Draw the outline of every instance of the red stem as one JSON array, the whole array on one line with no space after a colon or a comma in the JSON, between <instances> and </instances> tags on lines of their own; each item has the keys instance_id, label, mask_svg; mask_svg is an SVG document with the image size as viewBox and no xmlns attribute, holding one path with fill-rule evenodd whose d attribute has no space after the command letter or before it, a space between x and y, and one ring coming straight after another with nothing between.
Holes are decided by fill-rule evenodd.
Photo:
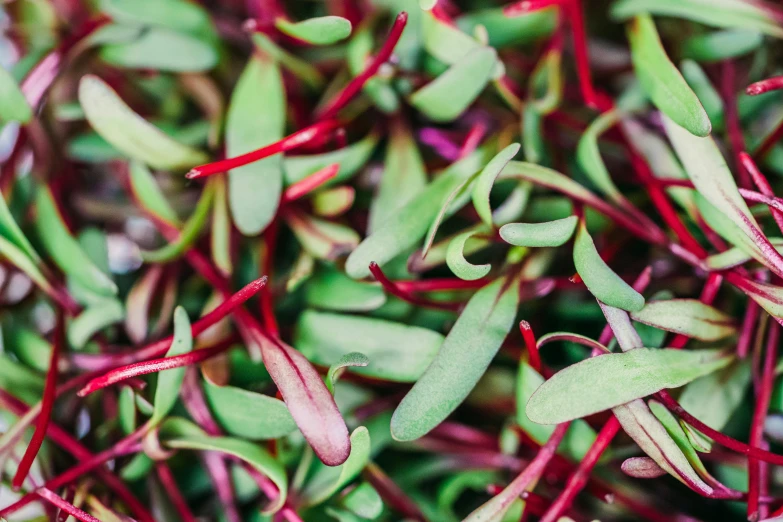
<instances>
[{"instance_id":1,"label":"red stem","mask_svg":"<svg viewBox=\"0 0 783 522\"><path fill-rule=\"evenodd\" d=\"M362 88L367 81L376 74L379 69L391 56L398 42L407 23L408 17L408 13L404 11L398 14L387 38L379 51L366 68L346 85L341 91L316 114L317 120L323 120L335 116L339 110L345 106Z\"/></svg>"},{"instance_id":2,"label":"red stem","mask_svg":"<svg viewBox=\"0 0 783 522\"><path fill-rule=\"evenodd\" d=\"M751 186L750 176L740 160L739 154L745 149L745 145L738 113L737 102L735 91L736 68L732 60L725 60L723 64L721 72L721 86L722 96L724 100L726 117L726 127L731 150L735 160L735 166L737 171L738 185L742 187L747 188Z\"/></svg>"},{"instance_id":3,"label":"red stem","mask_svg":"<svg viewBox=\"0 0 783 522\"><path fill-rule=\"evenodd\" d=\"M242 155L195 167L186 174L187 179L196 179L231 170L276 154L285 152L295 149L320 137L340 126L340 121L333 119L321 121L293 133L278 141Z\"/></svg>"},{"instance_id":4,"label":"red stem","mask_svg":"<svg viewBox=\"0 0 783 522\"><path fill-rule=\"evenodd\" d=\"M395 284L399 290L406 292L433 292L476 289L481 288L493 281L491 279L485 278L470 281L453 278L432 279L422 280L396 281Z\"/></svg>"},{"instance_id":5,"label":"red stem","mask_svg":"<svg viewBox=\"0 0 783 522\"><path fill-rule=\"evenodd\" d=\"M749 442L751 447L760 447L763 442L763 431L774 383L780 327L777 323L771 322L767 339L764 367L756 400L756 404L752 421ZM761 488L761 463L757 458L748 457L748 493L747 512L749 520L758 520L759 514L759 500Z\"/></svg>"},{"instance_id":6,"label":"red stem","mask_svg":"<svg viewBox=\"0 0 783 522\"><path fill-rule=\"evenodd\" d=\"M36 491L37 495L46 500L59 509L64 512L83 522L101 522L100 520L73 505L57 495L49 489L43 487Z\"/></svg>"},{"instance_id":7,"label":"red stem","mask_svg":"<svg viewBox=\"0 0 783 522\"><path fill-rule=\"evenodd\" d=\"M519 324L520 331L524 339L528 357L528 361L531 367L540 373L542 365L535 336L533 330L528 322L523 320Z\"/></svg>"},{"instance_id":8,"label":"red stem","mask_svg":"<svg viewBox=\"0 0 783 522\"><path fill-rule=\"evenodd\" d=\"M595 440L575 471L570 477L564 489L554 502L541 520L541 522L556 522L570 507L576 496L586 485L592 470L619 430L621 425L614 415L603 427Z\"/></svg>"},{"instance_id":9,"label":"red stem","mask_svg":"<svg viewBox=\"0 0 783 522\"><path fill-rule=\"evenodd\" d=\"M774 465L783 466L783 455L776 454L750 446L724 434L708 426L690 414L680 406L678 402L672 398L668 391L664 390L656 393L656 398L662 402L669 410L678 415L681 419L695 428L719 444L725 447L747 456L756 458Z\"/></svg>"},{"instance_id":10,"label":"red stem","mask_svg":"<svg viewBox=\"0 0 783 522\"><path fill-rule=\"evenodd\" d=\"M761 172L752 158L748 153L743 151L739 153L739 160L751 177L754 183L763 195L774 198L775 195L766 177ZM770 207L772 215L779 229L783 232L783 211L774 207Z\"/></svg>"},{"instance_id":11,"label":"red stem","mask_svg":"<svg viewBox=\"0 0 783 522\"><path fill-rule=\"evenodd\" d=\"M763 94L770 91L783 89L783 76L776 76L750 84L745 90L746 94L753 96Z\"/></svg>"},{"instance_id":12,"label":"red stem","mask_svg":"<svg viewBox=\"0 0 783 522\"><path fill-rule=\"evenodd\" d=\"M426 307L450 310L456 310L460 307L460 303L434 301L418 297L400 288L385 275L380 267L375 262L371 262L369 266L370 271L378 282L380 282L384 289L389 293L398 298L416 305Z\"/></svg>"},{"instance_id":13,"label":"red stem","mask_svg":"<svg viewBox=\"0 0 783 522\"><path fill-rule=\"evenodd\" d=\"M57 315L57 323L55 328L53 345L43 393L41 412L38 417L34 433L15 474L12 481L12 486L16 491L21 487L43 442L51 417L56 395L59 355L63 348L64 340L64 318L61 310Z\"/></svg>"},{"instance_id":14,"label":"red stem","mask_svg":"<svg viewBox=\"0 0 783 522\"><path fill-rule=\"evenodd\" d=\"M158 477L162 484L164 489L183 522L194 522L197 520L191 512L187 502L183 496L174 478L168 465L163 461L156 462L156 470Z\"/></svg>"},{"instance_id":15,"label":"red stem","mask_svg":"<svg viewBox=\"0 0 783 522\"><path fill-rule=\"evenodd\" d=\"M340 167L340 163L334 163L323 168L295 183L289 186L285 191L282 198L282 203L287 203L298 199L314 191L336 176Z\"/></svg>"},{"instance_id":16,"label":"red stem","mask_svg":"<svg viewBox=\"0 0 783 522\"><path fill-rule=\"evenodd\" d=\"M236 337L232 337L213 346L170 357L159 358L131 364L116 368L99 377L92 379L76 394L83 397L104 388L131 378L175 368L196 364L222 353L236 343Z\"/></svg>"}]
</instances>

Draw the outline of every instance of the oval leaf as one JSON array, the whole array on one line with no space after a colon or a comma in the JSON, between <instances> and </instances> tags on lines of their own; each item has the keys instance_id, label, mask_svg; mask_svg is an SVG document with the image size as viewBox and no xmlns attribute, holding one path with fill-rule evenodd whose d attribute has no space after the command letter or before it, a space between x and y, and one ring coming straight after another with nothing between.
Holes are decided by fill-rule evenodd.
<instances>
[{"instance_id":1,"label":"oval leaf","mask_svg":"<svg viewBox=\"0 0 783 522\"><path fill-rule=\"evenodd\" d=\"M275 19L275 27L282 32L290 36L304 41L314 45L330 45L346 38L350 35L352 28L351 22L344 18L337 16L325 16L310 19L295 23L281 18Z\"/></svg>"},{"instance_id":2,"label":"oval leaf","mask_svg":"<svg viewBox=\"0 0 783 522\"><path fill-rule=\"evenodd\" d=\"M716 341L735 333L736 329L732 318L716 309L696 299L674 299L648 302L640 311L631 314L631 318L644 324L704 341Z\"/></svg>"},{"instance_id":3,"label":"oval leaf","mask_svg":"<svg viewBox=\"0 0 783 522\"><path fill-rule=\"evenodd\" d=\"M251 58L241 75L232 93L226 120L226 157L235 157L280 140L284 134L286 100L281 73L276 62L265 56L255 56ZM254 235L264 230L274 217L278 207L282 189L282 154L277 154L231 170L229 174L229 205L234 223L244 235Z\"/></svg>"},{"instance_id":4,"label":"oval leaf","mask_svg":"<svg viewBox=\"0 0 783 522\"><path fill-rule=\"evenodd\" d=\"M571 238L578 223L578 216L570 216L565 218L543 223L509 223L500 228L499 233L502 239L511 245L531 247L556 247L564 244Z\"/></svg>"},{"instance_id":5,"label":"oval leaf","mask_svg":"<svg viewBox=\"0 0 783 522\"><path fill-rule=\"evenodd\" d=\"M306 310L301 316L297 324L294 345L316 365L328 366L336 363L341 357L353 351L361 352L369 358L369 364L364 367L351 367L349 372L396 382L413 382L420 377L435 356L444 339L443 335L428 329L379 319Z\"/></svg>"},{"instance_id":6,"label":"oval leaf","mask_svg":"<svg viewBox=\"0 0 783 522\"><path fill-rule=\"evenodd\" d=\"M464 112L483 90L490 79L497 62L497 54L494 49L487 47L481 47L472 51L434 80L411 95L410 103L421 112L432 120L439 122L451 122Z\"/></svg>"},{"instance_id":7,"label":"oval leaf","mask_svg":"<svg viewBox=\"0 0 783 522\"><path fill-rule=\"evenodd\" d=\"M634 69L644 90L658 109L694 135L703 137L709 135L712 127L709 118L699 100L675 66L669 59L662 45L653 21L649 15L637 15L629 25L627 33L630 44Z\"/></svg>"},{"instance_id":8,"label":"oval leaf","mask_svg":"<svg viewBox=\"0 0 783 522\"><path fill-rule=\"evenodd\" d=\"M394 438L403 441L414 440L426 434L448 417L464 400L482 376L513 325L520 297L517 278L504 278L487 285L474 294L449 333L436 357L422 376L403 399L393 414L391 425L391 431Z\"/></svg>"},{"instance_id":9,"label":"oval leaf","mask_svg":"<svg viewBox=\"0 0 783 522\"><path fill-rule=\"evenodd\" d=\"M664 389L679 387L697 378L722 368L731 362L731 358L719 350L684 351L680 350L638 348L622 353L614 353L590 358L565 368L546 381L532 396L526 407L527 416L533 421L542 424L556 424L580 418L621 405Z\"/></svg>"},{"instance_id":10,"label":"oval leaf","mask_svg":"<svg viewBox=\"0 0 783 522\"><path fill-rule=\"evenodd\" d=\"M284 402L269 396L230 386L218 386L205 379L204 384L204 390L207 401L216 420L230 434L253 440L262 440L273 439L287 435L297 428Z\"/></svg>"},{"instance_id":11,"label":"oval leaf","mask_svg":"<svg viewBox=\"0 0 783 522\"><path fill-rule=\"evenodd\" d=\"M94 129L109 143L125 154L156 168L167 170L185 169L207 161L206 154L177 142L135 113L103 80L93 75L86 75L80 80L78 96L87 119Z\"/></svg>"},{"instance_id":12,"label":"oval leaf","mask_svg":"<svg viewBox=\"0 0 783 522\"><path fill-rule=\"evenodd\" d=\"M645 303L643 296L626 283L602 260L591 237L582 223L578 228L574 245L573 254L574 264L578 273L590 292L600 301L617 308L630 311L638 311L642 309Z\"/></svg>"}]
</instances>

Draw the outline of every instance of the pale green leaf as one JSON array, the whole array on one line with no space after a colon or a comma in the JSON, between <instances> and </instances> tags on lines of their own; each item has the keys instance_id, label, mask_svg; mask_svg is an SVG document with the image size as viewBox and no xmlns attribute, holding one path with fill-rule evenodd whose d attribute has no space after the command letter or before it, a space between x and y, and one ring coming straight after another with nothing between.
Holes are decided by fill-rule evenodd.
<instances>
[{"instance_id":1,"label":"pale green leaf","mask_svg":"<svg viewBox=\"0 0 783 522\"><path fill-rule=\"evenodd\" d=\"M198 36L186 34L163 28L148 27L137 36L133 41L110 43L101 46L99 55L103 61L120 68L139 69L151 69L175 73L208 71L217 65L219 58L218 51L211 45Z\"/></svg>"},{"instance_id":2,"label":"pale green leaf","mask_svg":"<svg viewBox=\"0 0 783 522\"><path fill-rule=\"evenodd\" d=\"M695 136L708 136L711 131L711 123L699 100L665 52L652 19L649 15L637 15L629 25L627 33L630 44L634 69L643 88L657 108Z\"/></svg>"},{"instance_id":3,"label":"pale green leaf","mask_svg":"<svg viewBox=\"0 0 783 522\"><path fill-rule=\"evenodd\" d=\"M15 79L7 69L0 67L0 121L5 122L15 121L25 124L29 122L33 116L33 111Z\"/></svg>"},{"instance_id":4,"label":"pale green leaf","mask_svg":"<svg viewBox=\"0 0 783 522\"><path fill-rule=\"evenodd\" d=\"M426 434L448 417L469 394L486 370L513 325L520 297L518 287L519 281L515 278L508 277L499 279L476 292L462 312L446 338L433 362L400 403L392 416L391 429L394 438L403 441L414 440Z\"/></svg>"},{"instance_id":5,"label":"pale green leaf","mask_svg":"<svg viewBox=\"0 0 783 522\"><path fill-rule=\"evenodd\" d=\"M425 328L378 319L356 316L325 313L308 310L301 315L296 327L294 345L314 363L321 366L330 366L347 354L356 351L366 355L370 361L367 366L350 368L349 372L396 382L413 382L421 376L434 358L445 338L439 333Z\"/></svg>"},{"instance_id":6,"label":"pale green leaf","mask_svg":"<svg viewBox=\"0 0 783 522\"><path fill-rule=\"evenodd\" d=\"M232 93L226 120L226 155L232 158L277 141L284 136L286 99L279 65L270 58L256 55L249 60ZM277 154L229 171L229 205L234 223L244 235L254 235L264 230L272 220L277 212L283 184L282 155Z\"/></svg>"},{"instance_id":7,"label":"pale green leaf","mask_svg":"<svg viewBox=\"0 0 783 522\"><path fill-rule=\"evenodd\" d=\"M564 218L544 223L509 223L500 228L499 233L501 238L508 243L515 246L536 247L555 247L565 244L572 236L578 223L578 219L575 215Z\"/></svg>"},{"instance_id":8,"label":"pale green leaf","mask_svg":"<svg viewBox=\"0 0 783 522\"><path fill-rule=\"evenodd\" d=\"M330 366L327 375L326 383L332 393L334 393L334 387L341 374L348 368L359 368L369 366L370 360L365 354L358 352L351 352L344 355L335 363Z\"/></svg>"},{"instance_id":9,"label":"pale green leaf","mask_svg":"<svg viewBox=\"0 0 783 522\"><path fill-rule=\"evenodd\" d=\"M578 273L590 292L600 301L617 308L630 311L639 311L645 304L644 297L635 290L619 277L601 258L592 239L582 223L577 229L573 252L574 264Z\"/></svg>"},{"instance_id":10,"label":"pale green leaf","mask_svg":"<svg viewBox=\"0 0 783 522\"><path fill-rule=\"evenodd\" d=\"M449 268L455 275L461 279L470 281L480 279L488 274L491 268L491 264L476 265L471 263L466 260L463 253L466 241L474 235L475 231L469 231L455 237L449 244L446 255L446 261Z\"/></svg>"},{"instance_id":11,"label":"pale green leaf","mask_svg":"<svg viewBox=\"0 0 783 522\"><path fill-rule=\"evenodd\" d=\"M218 386L205 379L204 384L205 397L216 420L229 434L252 440L261 440L274 439L285 436L296 430L296 425L283 401L266 395L231 386Z\"/></svg>"},{"instance_id":12,"label":"pale green leaf","mask_svg":"<svg viewBox=\"0 0 783 522\"><path fill-rule=\"evenodd\" d=\"M150 423L154 425L160 423L169 413L177 401L187 368L182 367L164 370L159 373L153 404L154 408ZM174 338L166 354L166 358L187 353L193 350L193 340L191 332L191 325L187 314L182 307L177 307L174 314Z\"/></svg>"},{"instance_id":13,"label":"pale green leaf","mask_svg":"<svg viewBox=\"0 0 783 522\"><path fill-rule=\"evenodd\" d=\"M497 60L497 55L494 49L486 47L481 47L472 51L431 82L412 94L410 98L410 103L427 117L438 122L451 122L464 112L483 90L490 79Z\"/></svg>"},{"instance_id":14,"label":"pale green leaf","mask_svg":"<svg viewBox=\"0 0 783 522\"><path fill-rule=\"evenodd\" d=\"M204 153L177 142L135 113L103 80L93 75L84 75L79 84L79 100L89 123L104 139L120 151L153 167L168 170L185 169L206 161L207 157Z\"/></svg>"},{"instance_id":15,"label":"pale green leaf","mask_svg":"<svg viewBox=\"0 0 783 522\"><path fill-rule=\"evenodd\" d=\"M352 29L351 22L344 18L337 16L324 16L297 22L291 22L283 18L277 18L275 21L275 27L282 32L290 36L314 45L330 45L346 38L350 35Z\"/></svg>"},{"instance_id":16,"label":"pale green leaf","mask_svg":"<svg viewBox=\"0 0 783 522\"><path fill-rule=\"evenodd\" d=\"M318 504L326 500L354 480L367 464L370 457L370 435L366 427L360 426L351 435L351 452L347 460L341 466L331 467L319 465L317 470L309 480L301 494L304 504L310 506Z\"/></svg>"},{"instance_id":17,"label":"pale green leaf","mask_svg":"<svg viewBox=\"0 0 783 522\"><path fill-rule=\"evenodd\" d=\"M632 319L644 324L704 341L715 341L734 334L737 331L732 317L696 299L671 299L650 301L640 310L631 314Z\"/></svg>"},{"instance_id":18,"label":"pale green leaf","mask_svg":"<svg viewBox=\"0 0 783 522\"><path fill-rule=\"evenodd\" d=\"M125 317L125 311L121 302L116 299L102 299L81 312L68 326L67 335L69 343L72 347L79 349L83 348L87 342L96 333L110 325L123 321Z\"/></svg>"},{"instance_id":19,"label":"pale green leaf","mask_svg":"<svg viewBox=\"0 0 783 522\"><path fill-rule=\"evenodd\" d=\"M682 350L638 348L621 353L613 353L587 359L561 370L543 384L532 396L526 407L527 416L534 422L542 424L556 424L591 415L657 392L663 389L680 387L697 378L725 367L733 359L720 350L686 351Z\"/></svg>"},{"instance_id":20,"label":"pale green leaf","mask_svg":"<svg viewBox=\"0 0 783 522\"><path fill-rule=\"evenodd\" d=\"M493 186L498 176L503 169L514 156L519 152L521 145L517 143L513 143L505 148L491 159L478 176L471 195L474 206L481 220L488 226L492 226L492 211L490 205L490 194Z\"/></svg>"}]
</instances>

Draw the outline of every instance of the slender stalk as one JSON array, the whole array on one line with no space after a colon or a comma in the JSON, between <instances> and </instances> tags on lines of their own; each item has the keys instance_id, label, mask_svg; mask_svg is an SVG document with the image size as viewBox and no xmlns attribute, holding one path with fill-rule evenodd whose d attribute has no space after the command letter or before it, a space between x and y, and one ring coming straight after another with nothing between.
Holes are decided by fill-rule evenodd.
<instances>
[{"instance_id":1,"label":"slender stalk","mask_svg":"<svg viewBox=\"0 0 783 522\"><path fill-rule=\"evenodd\" d=\"M54 334L54 339L43 393L42 404L33 436L23 456L12 481L12 487L18 491L24 481L43 442L49 424L56 396L57 379L59 356L65 342L64 319L62 311L57 313L57 322Z\"/></svg>"},{"instance_id":2,"label":"slender stalk","mask_svg":"<svg viewBox=\"0 0 783 522\"><path fill-rule=\"evenodd\" d=\"M183 496L168 465L163 461L157 461L155 467L158 478L163 486L163 488L171 501L183 522L196 522L196 519L190 510L187 502Z\"/></svg>"},{"instance_id":3,"label":"slender stalk","mask_svg":"<svg viewBox=\"0 0 783 522\"><path fill-rule=\"evenodd\" d=\"M783 76L776 76L752 83L745 90L746 94L753 96L763 94L775 90L783 89Z\"/></svg>"},{"instance_id":4,"label":"slender stalk","mask_svg":"<svg viewBox=\"0 0 783 522\"><path fill-rule=\"evenodd\" d=\"M762 194L773 199L775 195L766 177L760 171L752 157L744 151L739 153L739 158L741 163L750 175L754 183ZM783 234L783 210L775 207L770 207L772 215L779 229Z\"/></svg>"},{"instance_id":5,"label":"slender stalk","mask_svg":"<svg viewBox=\"0 0 783 522\"><path fill-rule=\"evenodd\" d=\"M780 333L780 326L776 323L772 322L769 327L763 371L761 376L759 389L756 396L755 407L750 431L749 442L751 447L761 447L763 439L764 424L769 406L774 383L775 371ZM762 488L761 481L762 473L761 462L753 457L748 457L748 495L747 512L749 520L758 520L760 515L759 497Z\"/></svg>"},{"instance_id":6,"label":"slender stalk","mask_svg":"<svg viewBox=\"0 0 783 522\"><path fill-rule=\"evenodd\" d=\"M45 487L36 490L37 495L51 503L53 505L74 518L83 522L101 522L101 521L70 503L57 495L49 489Z\"/></svg>"},{"instance_id":7,"label":"slender stalk","mask_svg":"<svg viewBox=\"0 0 783 522\"><path fill-rule=\"evenodd\" d=\"M316 113L317 120L323 120L333 117L359 92L367 81L374 76L383 64L388 61L401 37L408 20L408 14L404 11L398 14L387 38L379 51L363 71L354 78L336 95Z\"/></svg>"},{"instance_id":8,"label":"slender stalk","mask_svg":"<svg viewBox=\"0 0 783 522\"><path fill-rule=\"evenodd\" d=\"M233 158L229 158L216 162L195 167L186 174L187 179L198 179L215 174L228 171L260 160L273 155L293 150L322 136L342 125L338 120L330 119L323 120L298 131L278 141L255 150Z\"/></svg>"},{"instance_id":9,"label":"slender stalk","mask_svg":"<svg viewBox=\"0 0 783 522\"><path fill-rule=\"evenodd\" d=\"M531 326L528 322L523 320L519 324L519 328L524 340L528 356L528 361L531 367L541 374L542 369L542 365L536 339Z\"/></svg>"},{"instance_id":10,"label":"slender stalk","mask_svg":"<svg viewBox=\"0 0 783 522\"><path fill-rule=\"evenodd\" d=\"M196 350L176 356L153 359L116 368L88 382L77 394L82 397L104 388L131 378L175 368L197 364L222 353L235 344L237 340L236 336L231 337L211 347Z\"/></svg>"},{"instance_id":11,"label":"slender stalk","mask_svg":"<svg viewBox=\"0 0 783 522\"><path fill-rule=\"evenodd\" d=\"M333 163L319 170L297 182L289 186L285 191L282 198L282 203L287 203L302 198L320 187L336 176L340 167L340 163Z\"/></svg>"},{"instance_id":12,"label":"slender stalk","mask_svg":"<svg viewBox=\"0 0 783 522\"><path fill-rule=\"evenodd\" d=\"M400 288L385 275L382 270L374 261L369 267L370 271L375 278L383 287L386 291L398 298L419 306L449 310L457 310L461 305L458 303L443 302L435 301L418 297Z\"/></svg>"}]
</instances>

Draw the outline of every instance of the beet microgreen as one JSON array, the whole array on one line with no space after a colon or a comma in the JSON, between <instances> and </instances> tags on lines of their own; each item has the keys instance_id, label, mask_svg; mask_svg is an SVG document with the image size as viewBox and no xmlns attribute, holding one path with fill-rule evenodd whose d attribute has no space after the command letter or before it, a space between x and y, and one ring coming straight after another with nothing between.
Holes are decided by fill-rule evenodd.
<instances>
[{"instance_id":1,"label":"beet microgreen","mask_svg":"<svg viewBox=\"0 0 783 522\"><path fill-rule=\"evenodd\" d=\"M0 73L0 328L0 519L42 517L82 520L379 520L770 520L783 515L779 492L781 384L778 344L783 315L783 198L779 198L783 132L779 70L774 61L783 32L783 8L765 0L614 0L605 6L573 0L528 0L489 5L464 1L193 2L185 0L25 1L4 4L3 69Z\"/></svg>"}]
</instances>

